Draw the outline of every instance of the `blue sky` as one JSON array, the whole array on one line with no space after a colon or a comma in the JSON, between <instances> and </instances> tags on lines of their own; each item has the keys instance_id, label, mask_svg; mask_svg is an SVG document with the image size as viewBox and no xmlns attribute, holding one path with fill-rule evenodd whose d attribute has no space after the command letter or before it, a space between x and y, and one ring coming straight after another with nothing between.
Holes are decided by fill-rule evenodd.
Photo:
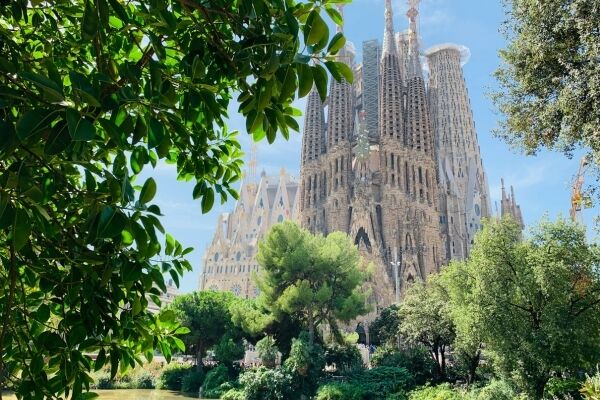
<instances>
[{"instance_id":1,"label":"blue sky","mask_svg":"<svg viewBox=\"0 0 600 400\"><path fill-rule=\"evenodd\" d=\"M471 59L464 69L465 76L471 99L484 165L488 175L492 201L497 201L500 196L500 178L504 176L506 184L515 186L517 201L521 205L526 223L531 225L547 214L552 218L560 214L568 215L571 181L578 168L579 158L570 160L558 153L543 153L535 157L526 157L491 135L499 118L486 94L493 90L496 84L492 74L499 62L498 51L505 43L500 28L505 17L500 0L422 0L420 14L420 31L424 49L436 44L450 42L466 45L471 51ZM163 221L165 228L186 246L194 247L195 251L188 256L195 270L186 274L182 280L180 290L185 293L197 289L203 253L211 241L219 213L229 211L234 207L234 202L216 206L209 214L201 215L200 202L192 200L193 184L177 181L173 166L159 165L152 173L158 184L158 192L156 200L164 214ZM349 41L354 42L359 53L357 59L361 60L361 47L364 40L377 38L381 42L383 34L384 0L356 0L344 9L345 21L345 33ZM282 167L295 176L299 176L299 166L301 135L296 133L287 141L280 137L272 146L265 142L258 145L258 172L264 169L268 174L277 174ZM245 122L232 111L238 107L232 107L229 128L240 130L240 140L245 151L250 152L251 143L245 131ZM404 30L407 26L405 14L406 9L405 0L394 0L394 21L396 30ZM584 220L590 225L594 215L600 214L597 209L584 212ZM304 110L304 101L299 101L296 106Z\"/></svg>"}]
</instances>

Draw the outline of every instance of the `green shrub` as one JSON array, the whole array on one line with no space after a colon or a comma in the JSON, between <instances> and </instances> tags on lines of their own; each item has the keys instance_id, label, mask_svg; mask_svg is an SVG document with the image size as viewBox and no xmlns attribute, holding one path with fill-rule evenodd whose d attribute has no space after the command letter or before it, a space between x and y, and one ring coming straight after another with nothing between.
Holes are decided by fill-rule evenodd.
<instances>
[{"instance_id":1,"label":"green shrub","mask_svg":"<svg viewBox=\"0 0 600 400\"><path fill-rule=\"evenodd\" d=\"M204 380L204 374L202 370L196 370L191 371L183 377L182 382L182 386L181 391L185 393L198 393L199 389L202 385Z\"/></svg>"},{"instance_id":2,"label":"green shrub","mask_svg":"<svg viewBox=\"0 0 600 400\"><path fill-rule=\"evenodd\" d=\"M221 396L221 400L246 400L246 397L243 390L239 389L231 389Z\"/></svg>"},{"instance_id":3,"label":"green shrub","mask_svg":"<svg viewBox=\"0 0 600 400\"><path fill-rule=\"evenodd\" d=\"M581 388L580 392L585 400L600 400L600 371L593 376L588 376Z\"/></svg>"},{"instance_id":4,"label":"green shrub","mask_svg":"<svg viewBox=\"0 0 600 400\"><path fill-rule=\"evenodd\" d=\"M325 352L325 360L328 365L331 365L335 364L338 371L353 370L363 368L363 361L360 353L358 349L355 345L349 345L343 346L334 344L326 347Z\"/></svg>"},{"instance_id":5,"label":"green shrub","mask_svg":"<svg viewBox=\"0 0 600 400\"><path fill-rule=\"evenodd\" d=\"M409 391L415 386L413 377L405 368L391 367L377 367L372 369L363 371L349 376L349 382L354 385L359 387L364 393L364 399L381 399L394 394L401 394Z\"/></svg>"},{"instance_id":6,"label":"green shrub","mask_svg":"<svg viewBox=\"0 0 600 400\"><path fill-rule=\"evenodd\" d=\"M162 371L159 376L157 381L156 386L159 389L175 390L177 391L181 390L182 386L183 377L196 367L187 364L174 362L167 365Z\"/></svg>"},{"instance_id":7,"label":"green shrub","mask_svg":"<svg viewBox=\"0 0 600 400\"><path fill-rule=\"evenodd\" d=\"M260 400L264 399L273 400L285 400L290 399L292 387L292 376L285 370L281 368L273 369L262 367L257 368L257 369L245 372L239 377L240 385L242 386L245 400Z\"/></svg>"},{"instance_id":8,"label":"green shrub","mask_svg":"<svg viewBox=\"0 0 600 400\"><path fill-rule=\"evenodd\" d=\"M330 383L320 387L317 392L315 400L362 400L364 393L360 386L358 386L348 383Z\"/></svg>"},{"instance_id":9,"label":"green shrub","mask_svg":"<svg viewBox=\"0 0 600 400\"><path fill-rule=\"evenodd\" d=\"M583 399L579 391L581 387L582 382L576 379L560 378L553 377L547 382L545 389L545 397L548 397L550 399L557 399L570 398L574 400L578 400Z\"/></svg>"},{"instance_id":10,"label":"green shrub","mask_svg":"<svg viewBox=\"0 0 600 400\"><path fill-rule=\"evenodd\" d=\"M289 357L285 361L283 367L287 374L291 375L293 379L293 393L299 396L302 395L311 397L315 394L319 384L324 375L325 361L323 348L318 344L309 345L308 334L302 333L299 338L293 339Z\"/></svg>"},{"instance_id":11,"label":"green shrub","mask_svg":"<svg viewBox=\"0 0 600 400\"><path fill-rule=\"evenodd\" d=\"M91 386L92 389L111 389L115 388L115 383L111 378L110 373L108 372L101 371L101 372L95 375L94 378L94 382Z\"/></svg>"},{"instance_id":12,"label":"green shrub","mask_svg":"<svg viewBox=\"0 0 600 400\"><path fill-rule=\"evenodd\" d=\"M416 385L423 385L434 380L436 371L436 366L435 362L431 357L428 351L424 348L419 346L407 349L398 350L395 348L383 346L378 348L371 360L371 365L375 367L379 366L402 367L408 370L414 378Z\"/></svg>"},{"instance_id":13,"label":"green shrub","mask_svg":"<svg viewBox=\"0 0 600 400\"><path fill-rule=\"evenodd\" d=\"M240 341L236 341L230 335L225 335L214 348L215 358L219 363L231 368L234 362L239 360L243 358L245 353L244 347Z\"/></svg>"},{"instance_id":14,"label":"green shrub","mask_svg":"<svg viewBox=\"0 0 600 400\"><path fill-rule=\"evenodd\" d=\"M471 391L463 397L467 398L464 400L513 400L516 394L515 390L510 384L505 381L499 380L493 380L485 386L480 388L471 390Z\"/></svg>"},{"instance_id":15,"label":"green shrub","mask_svg":"<svg viewBox=\"0 0 600 400\"><path fill-rule=\"evenodd\" d=\"M257 342L255 347L261 360L262 364L268 368L272 368L275 367L278 353L278 349L276 345L275 339L271 336L266 336Z\"/></svg>"},{"instance_id":16,"label":"green shrub","mask_svg":"<svg viewBox=\"0 0 600 400\"><path fill-rule=\"evenodd\" d=\"M463 400L463 394L457 390L453 390L448 383L436 386L425 386L411 392L409 396L409 400Z\"/></svg>"},{"instance_id":17,"label":"green shrub","mask_svg":"<svg viewBox=\"0 0 600 400\"><path fill-rule=\"evenodd\" d=\"M228 390L222 390L221 385L222 385L230 380L230 376L228 368L224 365L220 364L206 373L203 384L203 395L207 397L217 398Z\"/></svg>"}]
</instances>

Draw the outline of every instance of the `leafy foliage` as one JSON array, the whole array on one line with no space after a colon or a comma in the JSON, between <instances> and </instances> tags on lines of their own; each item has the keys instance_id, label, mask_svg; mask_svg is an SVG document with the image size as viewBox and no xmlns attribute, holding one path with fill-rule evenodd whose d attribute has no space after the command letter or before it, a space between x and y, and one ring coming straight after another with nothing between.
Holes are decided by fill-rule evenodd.
<instances>
[{"instance_id":1,"label":"leafy foliage","mask_svg":"<svg viewBox=\"0 0 600 400\"><path fill-rule=\"evenodd\" d=\"M204 380L203 387L203 395L209 398L219 398L221 394L226 393L229 389L222 388L221 386L231 380L230 373L229 369L225 366L220 364L214 368L207 372Z\"/></svg>"},{"instance_id":2,"label":"leafy foliage","mask_svg":"<svg viewBox=\"0 0 600 400\"><path fill-rule=\"evenodd\" d=\"M329 383L319 387L315 400L362 400L364 395L363 389L359 386L343 382L338 383Z\"/></svg>"},{"instance_id":3,"label":"leafy foliage","mask_svg":"<svg viewBox=\"0 0 600 400\"><path fill-rule=\"evenodd\" d=\"M472 319L473 333L485 343L485 350L497 370L505 376L513 379L531 398L542 399L545 385L552 374L573 373L594 368L600 356L600 333L597 328L600 324L600 252L597 246L588 244L584 228L569 221L543 222L532 230L528 239L522 241L520 228L512 220L488 221L477 237L469 259L461 268L472 281L472 293L467 297L470 311L465 317Z\"/></svg>"},{"instance_id":4,"label":"leafy foliage","mask_svg":"<svg viewBox=\"0 0 600 400\"><path fill-rule=\"evenodd\" d=\"M203 370L199 370L195 369L197 370L190 371L183 377L181 387L181 391L185 393L192 393L197 394L204 381L205 376Z\"/></svg>"},{"instance_id":5,"label":"leafy foliage","mask_svg":"<svg viewBox=\"0 0 600 400\"><path fill-rule=\"evenodd\" d=\"M170 274L175 282L191 265L183 258L189 251L164 231L159 218L162 212L152 201L158 189L155 181L135 182L141 173L163 161L175 165L179 179L196 182L192 195L208 213L215 201L237 196L231 185L241 177L241 153L235 132L228 131L225 121L233 94L238 94L239 111L246 119L246 129L256 139L275 140L278 131L287 139L290 131L299 129L291 102L314 84L321 89L327 86L327 69L338 79L352 80L351 71L333 58L346 41L340 33L330 38L328 26L319 13L324 10L339 24L340 20L332 4L341 0L275 1L253 0L197 2L188 0L58 0L49 2L12 1L0 3L0 280L1 284L0 311L4 326L0 334L0 384L15 389L19 397L76 397L90 385L89 371L110 362L113 374L141 362L140 355L150 358L157 348L169 359L172 351L184 349L168 313L159 318L146 311L148 295L154 299L165 289L163 274ZM87 354L99 353L94 363ZM314 58L327 62L315 66Z\"/></svg>"},{"instance_id":6,"label":"leafy foliage","mask_svg":"<svg viewBox=\"0 0 600 400\"><path fill-rule=\"evenodd\" d=\"M363 398L367 400L381 399L394 394L402 394L407 393L414 388L415 384L413 376L405 368L397 367L376 367L353 375L349 377L349 382L356 386L360 387L363 393Z\"/></svg>"},{"instance_id":7,"label":"leafy foliage","mask_svg":"<svg viewBox=\"0 0 600 400\"><path fill-rule=\"evenodd\" d=\"M174 390L178 391L182 389L182 385L184 377L190 373L193 369L193 367L187 364L179 363L174 362L167 365L162 371L158 379L157 388L162 389Z\"/></svg>"},{"instance_id":8,"label":"leafy foliage","mask_svg":"<svg viewBox=\"0 0 600 400\"><path fill-rule=\"evenodd\" d=\"M188 352L195 354L198 368L202 365L202 358L210 348L217 344L225 334L236 336L238 332L233 323L229 308L237 300L231 292L200 291L179 296L161 313L174 313L178 322L190 330L189 334L182 337Z\"/></svg>"},{"instance_id":9,"label":"leafy foliage","mask_svg":"<svg viewBox=\"0 0 600 400\"><path fill-rule=\"evenodd\" d=\"M542 148L556 149L569 154L576 148L581 146L590 152L596 165L600 165L600 68L598 61L600 54L600 40L596 30L600 22L600 4L595 0L507 0L507 10L506 35L509 40L508 47L499 53L504 62L496 73L502 90L492 96L499 109L506 117L497 133L510 143L522 148L530 155Z\"/></svg>"},{"instance_id":10,"label":"leafy foliage","mask_svg":"<svg viewBox=\"0 0 600 400\"><path fill-rule=\"evenodd\" d=\"M281 400L285 400L298 397L292 392L292 377L289 372L281 368L275 369L270 369L263 367L243 373L240 377L240 383L242 386L243 399L248 400L260 400L264 399Z\"/></svg>"},{"instance_id":11,"label":"leafy foliage","mask_svg":"<svg viewBox=\"0 0 600 400\"><path fill-rule=\"evenodd\" d=\"M337 369L337 372L342 372L348 370L362 369L364 367L362 358L358 348L354 345L341 345L334 343L326 346L325 349L325 360L327 365L335 365Z\"/></svg>"},{"instance_id":12,"label":"leafy foliage","mask_svg":"<svg viewBox=\"0 0 600 400\"><path fill-rule=\"evenodd\" d=\"M446 349L453 343L455 336L455 329L449 310L447 293L432 276L426 284L420 283L415 283L408 289L399 309L400 321L400 332L402 336L409 344L423 346L428 349L432 357L436 362L438 379L446 379Z\"/></svg>"},{"instance_id":13,"label":"leafy foliage","mask_svg":"<svg viewBox=\"0 0 600 400\"><path fill-rule=\"evenodd\" d=\"M229 368L233 367L234 362L240 360L244 358L245 350L241 340L234 340L230 334L225 334L214 348L215 358L221 363Z\"/></svg>"},{"instance_id":14,"label":"leafy foliage","mask_svg":"<svg viewBox=\"0 0 600 400\"><path fill-rule=\"evenodd\" d=\"M585 400L600 400L600 371L594 375L587 377L580 390L580 392L583 396Z\"/></svg>"},{"instance_id":15,"label":"leafy foliage","mask_svg":"<svg viewBox=\"0 0 600 400\"><path fill-rule=\"evenodd\" d=\"M430 400L434 399L437 400L463 400L463 397L461 393L457 391L452 389L449 384L445 383L437 386L426 386L418 389L411 392L409 398L411 400Z\"/></svg>"},{"instance_id":16,"label":"leafy foliage","mask_svg":"<svg viewBox=\"0 0 600 400\"><path fill-rule=\"evenodd\" d=\"M371 359L371 365L375 367L383 366L394 367L401 367L410 372L414 379L416 385L423 385L434 380L437 373L437 364L432 358L428 350L422 346L417 346L408 348L398 349L387 347L379 347Z\"/></svg>"},{"instance_id":17,"label":"leafy foliage","mask_svg":"<svg viewBox=\"0 0 600 400\"><path fill-rule=\"evenodd\" d=\"M400 320L398 305L394 304L385 308L384 308L373 322L369 326L369 331L372 343L383 345L395 345L399 336Z\"/></svg>"},{"instance_id":18,"label":"leafy foliage","mask_svg":"<svg viewBox=\"0 0 600 400\"><path fill-rule=\"evenodd\" d=\"M347 322L368 311L366 304L366 294L360 288L365 279L365 275L359 267L359 257L358 250L347 236L339 232L335 232L325 237L319 235L314 236L294 223L287 221L283 223L275 225L260 244L257 259L261 267L261 273L258 278L262 303L277 320L283 315L292 315L302 321L309 333L309 340L313 342L316 327L323 323L327 323L336 330L338 320Z\"/></svg>"},{"instance_id":19,"label":"leafy foliage","mask_svg":"<svg viewBox=\"0 0 600 400\"><path fill-rule=\"evenodd\" d=\"M297 397L304 396L313 396L317 389L320 381L324 374L325 363L324 350L319 344L311 343L307 334L303 333L299 338L293 340L289 357L284 361L283 368L292 378L292 388L293 392Z\"/></svg>"},{"instance_id":20,"label":"leafy foliage","mask_svg":"<svg viewBox=\"0 0 600 400\"><path fill-rule=\"evenodd\" d=\"M268 368L274 368L277 360L278 350L275 340L272 336L266 336L257 342L255 347L263 365Z\"/></svg>"}]
</instances>

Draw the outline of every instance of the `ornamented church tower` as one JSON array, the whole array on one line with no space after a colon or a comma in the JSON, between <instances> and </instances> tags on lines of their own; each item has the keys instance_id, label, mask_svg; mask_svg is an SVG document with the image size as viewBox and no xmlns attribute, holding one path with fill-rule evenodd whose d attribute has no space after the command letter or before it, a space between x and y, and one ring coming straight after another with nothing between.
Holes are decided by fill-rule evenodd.
<instances>
[{"instance_id":1,"label":"ornamented church tower","mask_svg":"<svg viewBox=\"0 0 600 400\"><path fill-rule=\"evenodd\" d=\"M475 234L481 227L482 219L491 216L489 188L481 156L470 101L463 74L462 67L468 60L470 53L466 47L452 44L442 44L429 49L426 54L429 68L429 98L432 127L435 133L439 180L441 192L439 199L441 212L441 226L446 239L446 258L451 259L464 259L468 256Z\"/></svg>"},{"instance_id":2,"label":"ornamented church tower","mask_svg":"<svg viewBox=\"0 0 600 400\"><path fill-rule=\"evenodd\" d=\"M331 82L327 103L328 115L325 123L323 108L315 91L310 94L307 105L303 142L301 222L312 231L326 234L338 230L350 234L366 260L375 264L373 280L373 301L379 309L397 300L411 282L425 279L451 259L462 259L467 257L475 233L481 228L482 218L490 216L489 190L481 158L469 99L462 71L468 52L465 48L453 45L436 46L426 53L430 84L425 84L418 29L419 0L408 0L408 30L398 34L394 33L392 1L386 0L383 46L380 53L376 40L365 41L365 59L363 65L355 68L359 81L354 88L346 82ZM354 54L349 44L338 56L352 68ZM375 112L376 116L365 115L365 111Z\"/></svg>"}]
</instances>

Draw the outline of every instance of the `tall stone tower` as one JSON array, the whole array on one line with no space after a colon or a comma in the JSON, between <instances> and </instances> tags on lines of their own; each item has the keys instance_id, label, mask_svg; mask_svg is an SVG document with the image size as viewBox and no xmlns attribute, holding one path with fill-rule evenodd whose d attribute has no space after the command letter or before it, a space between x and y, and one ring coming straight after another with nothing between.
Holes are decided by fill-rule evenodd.
<instances>
[{"instance_id":1,"label":"tall stone tower","mask_svg":"<svg viewBox=\"0 0 600 400\"><path fill-rule=\"evenodd\" d=\"M375 62L370 58L364 61L362 71L362 111L355 108L354 89L349 83L332 81L329 89L327 127L323 128L323 107L314 91L309 95L304 131L302 156L300 218L303 225L314 232L327 233L338 230L348 233L354 240L364 257L375 265L373 281L374 301L379 308L388 305L397 297L396 288L402 291L409 282L426 279L430 273L438 271L445 260L445 247L440 226L435 148L420 57L420 48L417 29L418 1L411 0L408 13L409 31L399 38L407 42L399 54L394 30L391 0L386 0L384 38L378 65L377 108L365 100L365 92L375 87L365 82L374 75L369 69ZM352 44L348 44L340 53L340 59L352 66L354 56ZM378 44L372 42L366 45L365 57L372 57ZM314 143L326 144L318 151L314 151ZM372 110L376 110L377 126L373 122ZM398 268L391 268L391 261L397 261Z\"/></svg>"},{"instance_id":2,"label":"tall stone tower","mask_svg":"<svg viewBox=\"0 0 600 400\"><path fill-rule=\"evenodd\" d=\"M470 53L466 47L452 44L444 44L433 47L426 52L429 70L429 99L432 127L435 133L438 164L438 172L441 194L439 198L442 231L446 238L446 258L451 259L463 259L468 256L475 234L481 227L481 219L491 216L490 198L487 180L482 161L470 102L463 74L462 67L468 60Z\"/></svg>"}]
</instances>

